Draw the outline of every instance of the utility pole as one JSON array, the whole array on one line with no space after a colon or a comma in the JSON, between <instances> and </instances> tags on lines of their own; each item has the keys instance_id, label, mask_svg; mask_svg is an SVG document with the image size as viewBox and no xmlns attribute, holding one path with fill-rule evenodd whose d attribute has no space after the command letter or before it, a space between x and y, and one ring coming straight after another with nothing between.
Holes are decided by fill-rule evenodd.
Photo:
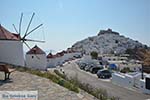
<instances>
[{"instance_id":1,"label":"utility pole","mask_svg":"<svg viewBox=\"0 0 150 100\"><path fill-rule=\"evenodd\" d=\"M141 73L141 79L144 79L143 68L143 64L144 64L142 60L142 64L141 62L142 66Z\"/></svg>"}]
</instances>

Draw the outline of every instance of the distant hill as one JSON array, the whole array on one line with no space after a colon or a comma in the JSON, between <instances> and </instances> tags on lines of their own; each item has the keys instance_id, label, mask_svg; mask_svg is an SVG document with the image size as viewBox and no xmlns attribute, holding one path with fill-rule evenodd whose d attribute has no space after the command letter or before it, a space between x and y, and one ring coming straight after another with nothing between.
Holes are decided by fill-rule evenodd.
<instances>
[{"instance_id":1,"label":"distant hill","mask_svg":"<svg viewBox=\"0 0 150 100\"><path fill-rule=\"evenodd\" d=\"M100 30L100 31L97 36L89 37L83 40L79 41L73 45L72 45L71 49L75 50L73 51L78 51L83 53L88 54L93 51L95 51L99 53L104 53L106 54L111 53L115 53L119 54L121 53L125 53L127 49L142 48L146 48L147 46L142 44L142 43L139 42L132 39L131 39L119 34L118 32L113 31L110 29L106 30Z\"/></svg>"}]
</instances>

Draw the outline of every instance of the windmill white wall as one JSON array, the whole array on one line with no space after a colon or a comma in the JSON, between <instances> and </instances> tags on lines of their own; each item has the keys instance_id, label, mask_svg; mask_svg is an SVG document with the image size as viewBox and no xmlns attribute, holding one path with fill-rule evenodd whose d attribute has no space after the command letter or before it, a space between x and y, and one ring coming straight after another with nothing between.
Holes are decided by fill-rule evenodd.
<instances>
[{"instance_id":1,"label":"windmill white wall","mask_svg":"<svg viewBox=\"0 0 150 100\"><path fill-rule=\"evenodd\" d=\"M8 63L11 64L20 66L24 66L24 62L23 49L23 45L21 41L17 41L7 40L0 40L0 62Z\"/></svg>"},{"instance_id":2,"label":"windmill white wall","mask_svg":"<svg viewBox=\"0 0 150 100\"><path fill-rule=\"evenodd\" d=\"M46 70L47 67L47 63L46 54L26 54L26 66L30 68L44 70Z\"/></svg>"}]
</instances>

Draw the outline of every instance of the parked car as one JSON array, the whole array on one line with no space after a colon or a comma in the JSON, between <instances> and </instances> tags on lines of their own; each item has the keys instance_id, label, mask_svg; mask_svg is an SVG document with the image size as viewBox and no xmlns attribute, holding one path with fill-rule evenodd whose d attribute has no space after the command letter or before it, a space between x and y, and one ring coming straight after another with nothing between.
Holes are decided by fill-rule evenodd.
<instances>
[{"instance_id":1,"label":"parked car","mask_svg":"<svg viewBox=\"0 0 150 100\"><path fill-rule=\"evenodd\" d=\"M91 68L95 66L93 64L89 64L83 69L86 71L90 71L90 67Z\"/></svg>"},{"instance_id":2,"label":"parked car","mask_svg":"<svg viewBox=\"0 0 150 100\"><path fill-rule=\"evenodd\" d=\"M80 69L84 70L87 65L86 63L80 63L79 65Z\"/></svg>"},{"instance_id":3,"label":"parked car","mask_svg":"<svg viewBox=\"0 0 150 100\"><path fill-rule=\"evenodd\" d=\"M101 71L100 69L97 73L98 78L109 78L113 75L112 74L109 70L103 69Z\"/></svg>"},{"instance_id":4,"label":"parked car","mask_svg":"<svg viewBox=\"0 0 150 100\"><path fill-rule=\"evenodd\" d=\"M76 64L79 66L81 62L82 61L76 61Z\"/></svg>"},{"instance_id":5,"label":"parked car","mask_svg":"<svg viewBox=\"0 0 150 100\"><path fill-rule=\"evenodd\" d=\"M58 65L61 67L63 67L63 64Z\"/></svg>"},{"instance_id":6,"label":"parked car","mask_svg":"<svg viewBox=\"0 0 150 100\"><path fill-rule=\"evenodd\" d=\"M103 69L103 66L98 66L90 68L90 72L94 74L96 74L98 71Z\"/></svg>"},{"instance_id":7,"label":"parked car","mask_svg":"<svg viewBox=\"0 0 150 100\"><path fill-rule=\"evenodd\" d=\"M72 57L77 58L81 58L81 55L75 55Z\"/></svg>"}]
</instances>

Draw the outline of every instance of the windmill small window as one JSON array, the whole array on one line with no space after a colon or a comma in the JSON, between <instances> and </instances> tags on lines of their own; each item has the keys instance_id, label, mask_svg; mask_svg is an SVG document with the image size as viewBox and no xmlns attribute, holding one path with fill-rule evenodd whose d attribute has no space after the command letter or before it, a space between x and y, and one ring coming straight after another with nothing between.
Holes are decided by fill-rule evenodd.
<instances>
[{"instance_id":1,"label":"windmill small window","mask_svg":"<svg viewBox=\"0 0 150 100\"><path fill-rule=\"evenodd\" d=\"M35 56L32 56L32 60L34 57Z\"/></svg>"},{"instance_id":2,"label":"windmill small window","mask_svg":"<svg viewBox=\"0 0 150 100\"><path fill-rule=\"evenodd\" d=\"M36 53L36 49L34 47L33 52L35 55ZM32 56L32 60L34 57L35 56Z\"/></svg>"}]
</instances>

